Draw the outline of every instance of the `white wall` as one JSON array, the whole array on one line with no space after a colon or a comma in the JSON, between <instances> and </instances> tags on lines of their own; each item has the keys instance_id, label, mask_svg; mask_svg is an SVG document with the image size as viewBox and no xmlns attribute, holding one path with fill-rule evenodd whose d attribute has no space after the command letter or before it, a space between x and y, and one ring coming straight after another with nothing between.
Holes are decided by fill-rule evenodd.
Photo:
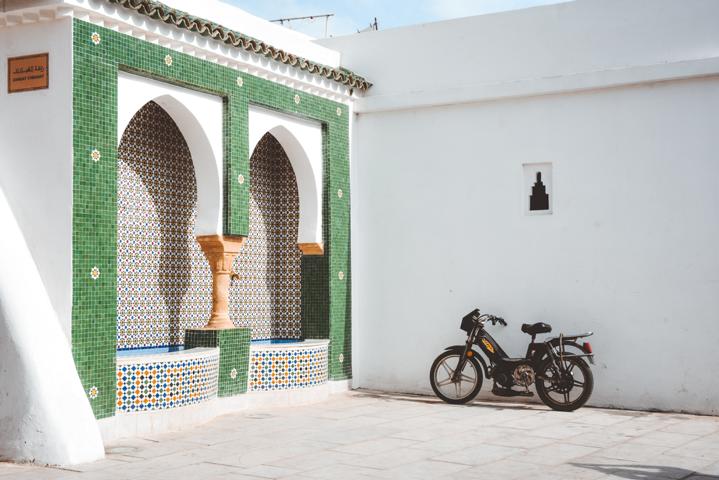
<instances>
[{"instance_id":1,"label":"white wall","mask_svg":"<svg viewBox=\"0 0 719 480\"><path fill-rule=\"evenodd\" d=\"M100 431L76 371L69 343L64 336L26 243L26 238L16 221L1 187L0 189L0 223L2 230L0 237L0 460L7 460L65 465L89 462L103 458L104 452Z\"/></svg>"},{"instance_id":2,"label":"white wall","mask_svg":"<svg viewBox=\"0 0 719 480\"><path fill-rule=\"evenodd\" d=\"M522 322L546 321L558 332L596 331L592 341L597 357L594 405L719 413L716 344L719 334L719 254L719 163L715 162L719 144L715 119L719 108L719 79L706 79L585 94L364 116L355 123L353 261L356 386L414 392L429 392L428 367L443 347L463 341L459 318L475 306L507 318L510 327L491 329L507 351L520 356L529 337L518 331ZM555 195L552 215L524 216L523 162L553 162Z\"/></svg>"},{"instance_id":3,"label":"white wall","mask_svg":"<svg viewBox=\"0 0 719 480\"><path fill-rule=\"evenodd\" d=\"M49 22L0 29L0 173L0 185L20 226L55 311L66 335L70 336L72 299L72 98L71 19L65 18ZM8 94L7 81L7 57L49 52L49 89Z\"/></svg>"},{"instance_id":4,"label":"white wall","mask_svg":"<svg viewBox=\"0 0 719 480\"><path fill-rule=\"evenodd\" d=\"M429 393L428 370L433 359L446 346L463 342L459 319L474 307L506 317L510 326L490 329L510 354L523 355L529 337L519 331L522 322L546 321L554 326L554 333L594 330L593 344L597 357L593 405L719 414L716 344L719 334L719 253L719 177L717 119L719 108L719 76L542 95L530 94L539 77L521 98L499 98L431 108L411 103L420 97L403 97L404 105L357 115L353 129L352 195L353 215L353 335L354 387ZM473 29L465 29L462 48L444 50L459 72L475 50L497 50L478 67L490 73L511 60L524 61L524 50L502 42L503 34L485 38L489 27L522 36L531 11L540 19L562 18L563 42L555 42L555 34L529 31L525 47L539 57L532 63L545 69L542 75L592 66L554 57L559 43L577 46L586 56L604 58L598 30L612 32L614 45L625 45L627 68L660 60L664 51L676 62L719 52L719 30L706 31L707 17L718 18L719 4L701 1L683 2L643 2L610 2L600 16L597 3L587 1L477 18ZM416 80L407 73L408 59L396 60L399 46L388 31L383 49L376 49L363 33L344 45L344 59L372 50L376 68L367 73L377 86L404 76L406 92L422 92L434 71L431 57L421 66L427 74ZM552 215L525 215L522 163L549 162L553 163ZM652 26L636 36L611 10L621 5L630 13L641 3ZM602 30L583 15L565 16L566 10L583 5L601 17ZM430 36L413 26L415 45L433 49ZM655 44L656 29L674 22L674 30L662 43ZM689 60L683 76L693 76ZM366 98L371 101L378 90L373 87ZM438 71L440 85L447 74Z\"/></svg>"}]
</instances>

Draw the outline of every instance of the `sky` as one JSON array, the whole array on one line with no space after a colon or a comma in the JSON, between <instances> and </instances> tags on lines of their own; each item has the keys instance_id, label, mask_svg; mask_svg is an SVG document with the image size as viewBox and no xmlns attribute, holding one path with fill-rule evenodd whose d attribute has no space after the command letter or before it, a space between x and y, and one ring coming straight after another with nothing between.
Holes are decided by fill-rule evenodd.
<instances>
[{"instance_id":1,"label":"sky","mask_svg":"<svg viewBox=\"0 0 719 480\"><path fill-rule=\"evenodd\" d=\"M221 0L235 5L248 12L268 20L283 18L334 13L328 24L328 36L336 36L350 34L367 27L377 18L380 29L384 29L401 26L516 9L562 2L568 0ZM290 28L297 30L315 37L323 37L325 26L323 18L314 20L290 22Z\"/></svg>"}]
</instances>

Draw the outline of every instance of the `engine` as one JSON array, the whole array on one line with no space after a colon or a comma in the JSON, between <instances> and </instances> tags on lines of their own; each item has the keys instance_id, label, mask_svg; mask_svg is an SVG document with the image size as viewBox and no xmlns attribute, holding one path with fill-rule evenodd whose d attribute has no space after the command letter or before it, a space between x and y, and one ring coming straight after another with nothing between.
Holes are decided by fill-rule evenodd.
<instances>
[{"instance_id":1,"label":"engine","mask_svg":"<svg viewBox=\"0 0 719 480\"><path fill-rule=\"evenodd\" d=\"M516 385L519 385L523 387L528 387L535 382L535 375L534 371L531 366L524 364L526 365L521 365L515 368L512 374L512 377Z\"/></svg>"}]
</instances>

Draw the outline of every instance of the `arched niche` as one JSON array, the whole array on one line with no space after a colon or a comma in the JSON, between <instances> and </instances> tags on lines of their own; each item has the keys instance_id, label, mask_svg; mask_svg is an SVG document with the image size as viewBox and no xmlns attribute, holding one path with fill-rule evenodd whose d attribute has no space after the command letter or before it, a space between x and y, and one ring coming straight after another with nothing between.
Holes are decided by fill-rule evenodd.
<instances>
[{"instance_id":1,"label":"arched niche","mask_svg":"<svg viewBox=\"0 0 719 480\"><path fill-rule=\"evenodd\" d=\"M322 228L322 177L323 173L322 134L322 127L320 123L294 117L252 105L249 109L249 150L251 156L259 142L266 133L270 133L281 145L290 161L296 177L300 206L300 215L297 242L305 254L321 254L323 249Z\"/></svg>"},{"instance_id":2,"label":"arched niche","mask_svg":"<svg viewBox=\"0 0 719 480\"><path fill-rule=\"evenodd\" d=\"M184 137L190 151L192 158L197 186L197 215L195 225L196 236L222 234L223 162L223 105L221 97L206 94L123 72L118 76L118 93L117 114L118 142L136 112L149 102L153 101L162 107L172 118Z\"/></svg>"}]
</instances>

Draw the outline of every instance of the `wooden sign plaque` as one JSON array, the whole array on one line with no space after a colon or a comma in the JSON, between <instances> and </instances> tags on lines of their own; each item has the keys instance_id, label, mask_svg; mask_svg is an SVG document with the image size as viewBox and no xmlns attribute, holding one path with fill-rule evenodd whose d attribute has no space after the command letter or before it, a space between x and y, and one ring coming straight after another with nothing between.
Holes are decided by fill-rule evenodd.
<instances>
[{"instance_id":1,"label":"wooden sign plaque","mask_svg":"<svg viewBox=\"0 0 719 480\"><path fill-rule=\"evenodd\" d=\"M8 93L12 93L42 89L47 89L49 86L49 67L48 63L49 53L38 54L12 58L8 58Z\"/></svg>"}]
</instances>

